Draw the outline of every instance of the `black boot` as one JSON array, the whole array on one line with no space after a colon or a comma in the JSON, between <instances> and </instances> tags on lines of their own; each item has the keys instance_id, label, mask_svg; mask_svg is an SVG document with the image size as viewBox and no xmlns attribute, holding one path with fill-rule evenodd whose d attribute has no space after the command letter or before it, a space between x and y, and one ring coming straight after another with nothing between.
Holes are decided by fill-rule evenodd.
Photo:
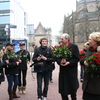
<instances>
[{"instance_id":1,"label":"black boot","mask_svg":"<svg viewBox=\"0 0 100 100\"><path fill-rule=\"evenodd\" d=\"M17 96L16 93L17 87L13 87L13 98L20 98L20 96Z\"/></svg>"},{"instance_id":2,"label":"black boot","mask_svg":"<svg viewBox=\"0 0 100 100\"><path fill-rule=\"evenodd\" d=\"M9 100L13 100L13 94L12 89L8 89L9 99Z\"/></svg>"}]
</instances>

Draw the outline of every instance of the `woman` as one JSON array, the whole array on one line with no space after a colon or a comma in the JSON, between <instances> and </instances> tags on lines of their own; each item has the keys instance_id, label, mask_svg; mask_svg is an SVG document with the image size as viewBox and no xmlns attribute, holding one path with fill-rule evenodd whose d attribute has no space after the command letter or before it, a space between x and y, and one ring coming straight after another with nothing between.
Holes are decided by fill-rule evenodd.
<instances>
[{"instance_id":1,"label":"woman","mask_svg":"<svg viewBox=\"0 0 100 100\"><path fill-rule=\"evenodd\" d=\"M9 100L13 100L13 98L18 98L20 97L16 95L16 91L18 83L18 64L19 64L17 56L15 54L13 49L14 49L13 45L14 47L14 44L8 43L6 45L6 51L3 56L3 61L6 62L5 71L6 76L7 78L8 84L8 88Z\"/></svg>"},{"instance_id":2,"label":"woman","mask_svg":"<svg viewBox=\"0 0 100 100\"><path fill-rule=\"evenodd\" d=\"M98 70L92 69L92 67L86 60L84 61L85 69L86 69L84 73L84 79L82 88L83 90L83 100L100 100L100 69ZM86 58L88 58L95 53L97 52L99 51L97 51L100 46L100 32L93 32L95 33L91 33L89 36L89 40L88 40L90 48L89 46L89 49L87 49L86 56ZM95 66L98 67L98 66L99 65Z\"/></svg>"}]
</instances>

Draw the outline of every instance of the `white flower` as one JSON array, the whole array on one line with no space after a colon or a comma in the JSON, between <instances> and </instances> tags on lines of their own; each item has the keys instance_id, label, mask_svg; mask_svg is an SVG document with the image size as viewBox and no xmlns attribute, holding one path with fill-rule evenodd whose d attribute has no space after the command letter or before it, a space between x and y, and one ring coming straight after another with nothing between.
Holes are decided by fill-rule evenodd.
<instances>
[{"instance_id":1,"label":"white flower","mask_svg":"<svg viewBox=\"0 0 100 100\"><path fill-rule=\"evenodd\" d=\"M98 46L97 49L98 52L100 52L100 46Z\"/></svg>"}]
</instances>

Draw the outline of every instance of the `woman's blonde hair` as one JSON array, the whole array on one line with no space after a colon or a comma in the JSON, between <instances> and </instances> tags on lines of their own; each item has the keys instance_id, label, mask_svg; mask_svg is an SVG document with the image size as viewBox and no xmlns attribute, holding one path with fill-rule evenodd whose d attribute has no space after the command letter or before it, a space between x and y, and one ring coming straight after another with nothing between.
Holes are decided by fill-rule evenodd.
<instances>
[{"instance_id":1,"label":"woman's blonde hair","mask_svg":"<svg viewBox=\"0 0 100 100\"><path fill-rule=\"evenodd\" d=\"M9 52L10 46L8 46L5 48L5 52Z\"/></svg>"},{"instance_id":2,"label":"woman's blonde hair","mask_svg":"<svg viewBox=\"0 0 100 100\"><path fill-rule=\"evenodd\" d=\"M91 39L97 42L98 45L100 45L100 32L94 32L90 34L89 37Z\"/></svg>"}]
</instances>

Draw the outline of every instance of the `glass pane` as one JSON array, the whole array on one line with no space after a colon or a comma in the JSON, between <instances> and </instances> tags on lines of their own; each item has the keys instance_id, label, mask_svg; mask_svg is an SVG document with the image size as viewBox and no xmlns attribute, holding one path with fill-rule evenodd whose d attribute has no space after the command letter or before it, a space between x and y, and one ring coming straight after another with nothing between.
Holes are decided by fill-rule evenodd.
<instances>
[{"instance_id":1,"label":"glass pane","mask_svg":"<svg viewBox=\"0 0 100 100\"><path fill-rule=\"evenodd\" d=\"M0 24L3 24L10 23L10 16L0 16Z\"/></svg>"},{"instance_id":2,"label":"glass pane","mask_svg":"<svg viewBox=\"0 0 100 100\"><path fill-rule=\"evenodd\" d=\"M0 4L0 10L10 9L10 2L3 2L1 3Z\"/></svg>"}]
</instances>

